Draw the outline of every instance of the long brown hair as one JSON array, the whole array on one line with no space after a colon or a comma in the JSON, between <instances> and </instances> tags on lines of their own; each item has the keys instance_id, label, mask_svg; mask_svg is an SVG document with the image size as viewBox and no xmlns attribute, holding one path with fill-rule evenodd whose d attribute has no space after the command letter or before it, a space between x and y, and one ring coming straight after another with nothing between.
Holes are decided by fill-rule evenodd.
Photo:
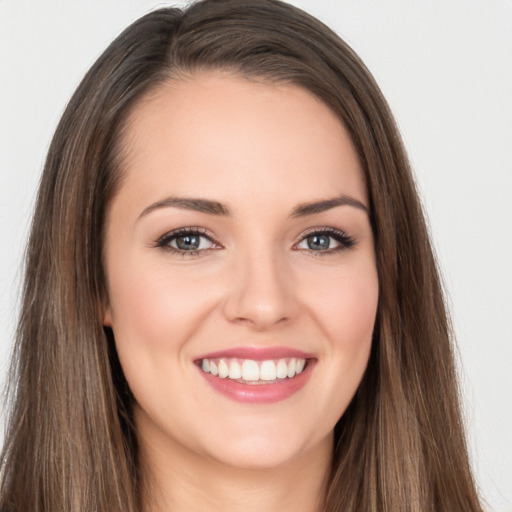
<instances>
[{"instance_id":1,"label":"long brown hair","mask_svg":"<svg viewBox=\"0 0 512 512\"><path fill-rule=\"evenodd\" d=\"M325 501L326 511L481 511L469 466L460 412L449 327L440 282L419 200L398 130L374 79L354 52L327 27L301 10L276 0L202 0L185 9L165 8L149 13L126 29L109 47L88 72L67 107L50 146L40 186L27 253L23 299L10 379L10 417L2 459L2 482L0 504L1 512L115 512L141 511L136 436L132 422L132 398L117 358L111 331L102 327L100 309L108 300L102 266L102 246L106 209L122 178L123 129L128 114L145 93L169 79L203 70L220 69L271 83L291 83L307 89L329 106L349 130L363 167L369 195L380 289L380 297L371 355L365 376L350 406L336 426L332 472Z\"/></svg>"}]
</instances>

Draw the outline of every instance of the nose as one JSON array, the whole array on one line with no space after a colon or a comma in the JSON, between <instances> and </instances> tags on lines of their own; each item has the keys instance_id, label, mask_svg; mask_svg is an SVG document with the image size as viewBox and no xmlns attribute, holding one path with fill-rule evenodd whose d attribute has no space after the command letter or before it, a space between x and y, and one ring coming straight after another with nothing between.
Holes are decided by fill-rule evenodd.
<instances>
[{"instance_id":1,"label":"nose","mask_svg":"<svg viewBox=\"0 0 512 512\"><path fill-rule=\"evenodd\" d=\"M240 258L236 265L237 269L234 273L224 305L224 312L227 319L231 322L246 324L252 329L260 331L291 322L297 313L298 309L298 302L294 292L292 272L287 266L283 258L271 252L263 254L261 250L256 254Z\"/></svg>"}]
</instances>

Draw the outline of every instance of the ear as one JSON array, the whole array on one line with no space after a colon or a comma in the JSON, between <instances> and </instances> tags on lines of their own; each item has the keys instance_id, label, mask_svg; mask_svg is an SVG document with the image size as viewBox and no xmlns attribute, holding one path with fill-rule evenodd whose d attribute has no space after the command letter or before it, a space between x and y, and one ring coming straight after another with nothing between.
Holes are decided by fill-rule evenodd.
<instances>
[{"instance_id":1,"label":"ear","mask_svg":"<svg viewBox=\"0 0 512 512\"><path fill-rule=\"evenodd\" d=\"M105 327L112 327L112 316L110 306L103 307L102 324Z\"/></svg>"},{"instance_id":2,"label":"ear","mask_svg":"<svg viewBox=\"0 0 512 512\"><path fill-rule=\"evenodd\" d=\"M98 308L98 317L104 327L112 327L112 312L110 304L108 298L104 298L104 299L99 301Z\"/></svg>"}]
</instances>

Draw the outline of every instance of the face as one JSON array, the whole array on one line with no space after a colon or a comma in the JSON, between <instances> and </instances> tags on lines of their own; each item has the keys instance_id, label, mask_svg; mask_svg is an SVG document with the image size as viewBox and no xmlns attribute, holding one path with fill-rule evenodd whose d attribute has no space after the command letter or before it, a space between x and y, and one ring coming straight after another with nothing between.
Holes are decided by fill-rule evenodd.
<instances>
[{"instance_id":1,"label":"face","mask_svg":"<svg viewBox=\"0 0 512 512\"><path fill-rule=\"evenodd\" d=\"M292 85L264 85L237 76L202 73L187 81L168 83L140 103L131 114L124 142L123 168L125 176L109 207L105 251L105 261L109 299L103 322L113 329L120 362L136 401L135 420L140 442L163 454L183 453L237 467L270 467L331 452L334 426L351 401L368 363L378 298L378 285L364 176L348 134L336 116L309 92Z\"/></svg>"}]
</instances>

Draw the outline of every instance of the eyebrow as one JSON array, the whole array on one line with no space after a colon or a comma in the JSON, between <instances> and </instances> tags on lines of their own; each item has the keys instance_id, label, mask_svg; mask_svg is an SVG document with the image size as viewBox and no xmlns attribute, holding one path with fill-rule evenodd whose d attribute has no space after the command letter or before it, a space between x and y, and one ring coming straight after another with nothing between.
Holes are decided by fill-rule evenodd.
<instances>
[{"instance_id":1,"label":"eyebrow","mask_svg":"<svg viewBox=\"0 0 512 512\"><path fill-rule=\"evenodd\" d=\"M205 199L180 197L168 197L149 206L143 210L139 217L140 218L157 209L169 207L195 211L212 215L223 216L230 216L231 212L227 206L219 202Z\"/></svg>"},{"instance_id":2,"label":"eyebrow","mask_svg":"<svg viewBox=\"0 0 512 512\"><path fill-rule=\"evenodd\" d=\"M357 208L364 211L369 215L369 210L367 206L360 201L352 197L344 195L341 195L334 198L306 203L302 203L293 209L291 216L295 218L307 216L319 213L341 206L349 206Z\"/></svg>"},{"instance_id":3,"label":"eyebrow","mask_svg":"<svg viewBox=\"0 0 512 512\"><path fill-rule=\"evenodd\" d=\"M144 209L138 218L140 218L157 209L171 207L188 210L219 216L231 216L231 212L228 206L222 203L208 199L180 197L172 196L152 204ZM349 196L341 195L334 198L324 200L302 203L295 207L291 213L290 217L294 218L303 217L319 213L341 206L351 206L364 211L369 214L368 207L358 200Z\"/></svg>"}]
</instances>

